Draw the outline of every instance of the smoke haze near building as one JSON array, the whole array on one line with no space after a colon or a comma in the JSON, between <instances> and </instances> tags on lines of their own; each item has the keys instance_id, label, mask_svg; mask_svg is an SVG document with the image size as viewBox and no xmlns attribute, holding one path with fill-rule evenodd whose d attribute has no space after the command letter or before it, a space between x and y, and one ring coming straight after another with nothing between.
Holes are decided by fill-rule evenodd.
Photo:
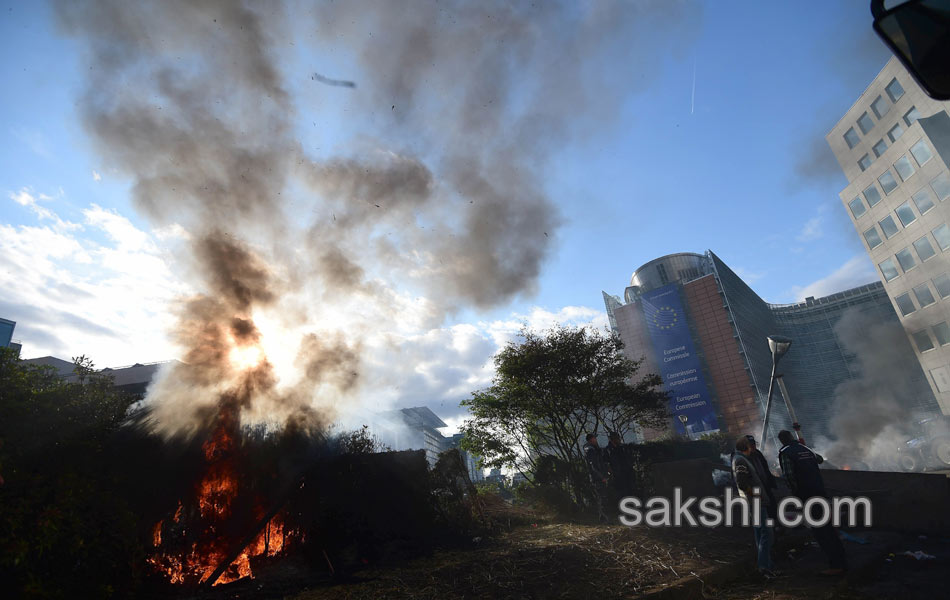
<instances>
[{"instance_id":1,"label":"smoke haze near building","mask_svg":"<svg viewBox=\"0 0 950 600\"><path fill-rule=\"evenodd\" d=\"M912 397L908 383L910 369L919 369L913 356L900 349L906 348L905 333L899 328L880 324L872 316L853 309L846 313L835 326L835 333L847 353L855 355L860 371L857 378L846 381L836 388L829 428L835 438L831 440L817 440L832 462L843 464L859 460L874 469L896 470L897 448L913 436L913 425L918 418L925 399Z\"/></svg>"}]
</instances>

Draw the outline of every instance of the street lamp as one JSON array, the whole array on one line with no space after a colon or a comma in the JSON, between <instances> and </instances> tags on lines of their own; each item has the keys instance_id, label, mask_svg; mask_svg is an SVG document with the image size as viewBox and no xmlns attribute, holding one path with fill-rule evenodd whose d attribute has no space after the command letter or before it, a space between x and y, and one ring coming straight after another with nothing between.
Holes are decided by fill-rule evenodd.
<instances>
[{"instance_id":1,"label":"street lamp","mask_svg":"<svg viewBox=\"0 0 950 600\"><path fill-rule=\"evenodd\" d=\"M765 447L773 393L775 383L777 380L779 386L789 415L793 422L793 427L798 434L799 440L804 442L800 432L800 426L797 421L782 375L777 374L777 365L782 356L786 354L791 346L792 340L781 336L771 335L767 338L772 357L772 368L765 415L761 437L763 449Z\"/></svg>"}]
</instances>

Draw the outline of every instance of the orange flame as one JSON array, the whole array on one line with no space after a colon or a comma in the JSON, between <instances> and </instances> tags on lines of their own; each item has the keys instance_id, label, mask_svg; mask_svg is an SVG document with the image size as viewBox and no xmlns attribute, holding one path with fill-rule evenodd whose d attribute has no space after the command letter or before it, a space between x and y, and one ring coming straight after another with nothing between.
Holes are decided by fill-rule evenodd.
<instances>
[{"instance_id":1,"label":"orange flame","mask_svg":"<svg viewBox=\"0 0 950 600\"><path fill-rule=\"evenodd\" d=\"M157 552L147 560L159 571L165 574L171 583L178 584L196 580L203 584L226 557L233 541L214 534L217 524L221 524L230 516L232 504L239 490L234 462L229 459L234 449L234 440L225 426L221 424L212 437L203 446L204 454L210 465L196 488L198 512L205 531L209 533L202 540L193 542L184 554L161 550L165 520L158 521L153 527L152 540ZM213 585L225 584L247 577L254 577L250 563L252 557L263 556L273 557L283 551L289 536L282 519L277 515L269 521L261 532L240 554L216 580ZM180 503L171 521L176 525L181 525L184 506Z\"/></svg>"}]
</instances>

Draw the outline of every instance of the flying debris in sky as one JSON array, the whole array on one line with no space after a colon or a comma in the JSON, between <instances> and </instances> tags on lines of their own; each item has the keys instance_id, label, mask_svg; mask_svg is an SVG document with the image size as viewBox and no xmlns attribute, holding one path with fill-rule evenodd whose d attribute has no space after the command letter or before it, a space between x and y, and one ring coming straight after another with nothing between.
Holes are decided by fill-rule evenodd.
<instances>
[{"instance_id":1,"label":"flying debris in sky","mask_svg":"<svg viewBox=\"0 0 950 600\"><path fill-rule=\"evenodd\" d=\"M311 78L316 81L332 86L352 88L356 88L355 82L344 80L340 80L328 78L321 75L315 72Z\"/></svg>"}]
</instances>

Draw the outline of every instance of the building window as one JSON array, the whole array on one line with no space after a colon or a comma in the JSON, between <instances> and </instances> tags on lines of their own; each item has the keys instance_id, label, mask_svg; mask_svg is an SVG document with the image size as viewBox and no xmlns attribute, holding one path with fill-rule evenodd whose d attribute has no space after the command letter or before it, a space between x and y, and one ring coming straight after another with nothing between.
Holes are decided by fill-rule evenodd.
<instances>
[{"instance_id":1,"label":"building window","mask_svg":"<svg viewBox=\"0 0 950 600\"><path fill-rule=\"evenodd\" d=\"M902 316L906 316L916 311L916 308L911 298L909 292L908 292L894 298L896 303Z\"/></svg>"},{"instance_id":2,"label":"building window","mask_svg":"<svg viewBox=\"0 0 950 600\"><path fill-rule=\"evenodd\" d=\"M889 238L898 233L899 229L896 225L891 215L887 215L884 219L880 220L879 223L883 232L884 232L885 238Z\"/></svg>"},{"instance_id":3,"label":"building window","mask_svg":"<svg viewBox=\"0 0 950 600\"><path fill-rule=\"evenodd\" d=\"M904 131L900 124L898 123L888 131L888 137L893 144L896 140L900 137Z\"/></svg>"},{"instance_id":4,"label":"building window","mask_svg":"<svg viewBox=\"0 0 950 600\"><path fill-rule=\"evenodd\" d=\"M852 149L859 143L859 137L852 126L844 135L844 138L849 148Z\"/></svg>"},{"instance_id":5,"label":"building window","mask_svg":"<svg viewBox=\"0 0 950 600\"><path fill-rule=\"evenodd\" d=\"M664 265L660 263L657 267L657 271L660 277L661 283L665 284L668 283L668 276Z\"/></svg>"},{"instance_id":6,"label":"building window","mask_svg":"<svg viewBox=\"0 0 950 600\"><path fill-rule=\"evenodd\" d=\"M941 298L945 298L950 297L950 274L945 273L933 279L934 286Z\"/></svg>"},{"instance_id":7,"label":"building window","mask_svg":"<svg viewBox=\"0 0 950 600\"><path fill-rule=\"evenodd\" d=\"M936 254L936 252L928 238L924 236L913 243L913 244L922 263Z\"/></svg>"},{"instance_id":8,"label":"building window","mask_svg":"<svg viewBox=\"0 0 950 600\"><path fill-rule=\"evenodd\" d=\"M909 202L905 202L896 209L896 212L903 226L907 227L916 220L916 216Z\"/></svg>"},{"instance_id":9,"label":"building window","mask_svg":"<svg viewBox=\"0 0 950 600\"><path fill-rule=\"evenodd\" d=\"M849 206L854 217L856 219L860 217L866 213L866 208L863 202L859 196L850 201Z\"/></svg>"},{"instance_id":10,"label":"building window","mask_svg":"<svg viewBox=\"0 0 950 600\"><path fill-rule=\"evenodd\" d=\"M931 187L940 201L943 201L950 197L950 171L945 171L930 182Z\"/></svg>"},{"instance_id":11,"label":"building window","mask_svg":"<svg viewBox=\"0 0 950 600\"><path fill-rule=\"evenodd\" d=\"M871 104L872 110L878 119L881 119L888 111L890 107L890 103L886 99L879 95Z\"/></svg>"},{"instance_id":12,"label":"building window","mask_svg":"<svg viewBox=\"0 0 950 600\"><path fill-rule=\"evenodd\" d=\"M950 392L950 367L945 366L941 366L930 370L931 375L938 392L942 393L946 392Z\"/></svg>"},{"instance_id":13,"label":"building window","mask_svg":"<svg viewBox=\"0 0 950 600\"><path fill-rule=\"evenodd\" d=\"M863 193L868 204L871 207L875 206L877 203L881 201L881 197L880 193L876 187L873 184L863 191Z\"/></svg>"},{"instance_id":14,"label":"building window","mask_svg":"<svg viewBox=\"0 0 950 600\"><path fill-rule=\"evenodd\" d=\"M869 249L873 249L883 243L882 239L878 233L877 228L872 226L872 227L863 233L864 237L869 247Z\"/></svg>"},{"instance_id":15,"label":"building window","mask_svg":"<svg viewBox=\"0 0 950 600\"><path fill-rule=\"evenodd\" d=\"M903 95L904 91L902 87L895 77L886 87L885 90L891 101L896 103Z\"/></svg>"},{"instance_id":16,"label":"building window","mask_svg":"<svg viewBox=\"0 0 950 600\"><path fill-rule=\"evenodd\" d=\"M872 161L868 154L865 154L859 159L858 164L862 171L865 171L872 163Z\"/></svg>"},{"instance_id":17,"label":"building window","mask_svg":"<svg viewBox=\"0 0 950 600\"><path fill-rule=\"evenodd\" d=\"M911 147L911 152L918 164L922 166L923 165L932 158L932 153L923 138Z\"/></svg>"},{"instance_id":18,"label":"building window","mask_svg":"<svg viewBox=\"0 0 950 600\"><path fill-rule=\"evenodd\" d=\"M896 161L894 165L902 181L905 181L916 172L911 162L907 156L903 155Z\"/></svg>"},{"instance_id":19,"label":"building window","mask_svg":"<svg viewBox=\"0 0 950 600\"><path fill-rule=\"evenodd\" d=\"M924 187L912 196L913 201L921 215L932 209L935 205L931 198L928 187Z\"/></svg>"},{"instance_id":20,"label":"building window","mask_svg":"<svg viewBox=\"0 0 950 600\"><path fill-rule=\"evenodd\" d=\"M895 179L889 170L886 170L878 179L878 181L886 195L893 191L898 185Z\"/></svg>"},{"instance_id":21,"label":"building window","mask_svg":"<svg viewBox=\"0 0 950 600\"><path fill-rule=\"evenodd\" d=\"M895 255L902 269L905 273L912 269L916 266L916 262L909 248L905 247L896 253Z\"/></svg>"},{"instance_id":22,"label":"building window","mask_svg":"<svg viewBox=\"0 0 950 600\"><path fill-rule=\"evenodd\" d=\"M942 322L933 326L933 330L938 344L942 346L945 345L950 344L950 325L946 322Z\"/></svg>"},{"instance_id":23,"label":"building window","mask_svg":"<svg viewBox=\"0 0 950 600\"><path fill-rule=\"evenodd\" d=\"M874 122L865 111L858 119L857 123L863 134L867 134L874 126Z\"/></svg>"},{"instance_id":24,"label":"building window","mask_svg":"<svg viewBox=\"0 0 950 600\"><path fill-rule=\"evenodd\" d=\"M933 343L926 329L911 334L920 353L923 353L933 349L934 347Z\"/></svg>"},{"instance_id":25,"label":"building window","mask_svg":"<svg viewBox=\"0 0 950 600\"><path fill-rule=\"evenodd\" d=\"M920 114L916 107L910 107L912 108L905 113L903 118L908 127L910 126L920 118Z\"/></svg>"},{"instance_id":26,"label":"building window","mask_svg":"<svg viewBox=\"0 0 950 600\"><path fill-rule=\"evenodd\" d=\"M872 150L875 156L879 158L886 150L887 146L883 139L873 145Z\"/></svg>"},{"instance_id":27,"label":"building window","mask_svg":"<svg viewBox=\"0 0 950 600\"><path fill-rule=\"evenodd\" d=\"M950 246L950 227L945 223L931 231L932 233L942 251L946 251Z\"/></svg>"},{"instance_id":28,"label":"building window","mask_svg":"<svg viewBox=\"0 0 950 600\"><path fill-rule=\"evenodd\" d=\"M914 294L920 307L923 308L935 303L936 301L926 282L913 288Z\"/></svg>"},{"instance_id":29,"label":"building window","mask_svg":"<svg viewBox=\"0 0 950 600\"><path fill-rule=\"evenodd\" d=\"M898 277L899 273L892 258L889 258L879 264L879 267L886 282L889 282Z\"/></svg>"}]
</instances>

